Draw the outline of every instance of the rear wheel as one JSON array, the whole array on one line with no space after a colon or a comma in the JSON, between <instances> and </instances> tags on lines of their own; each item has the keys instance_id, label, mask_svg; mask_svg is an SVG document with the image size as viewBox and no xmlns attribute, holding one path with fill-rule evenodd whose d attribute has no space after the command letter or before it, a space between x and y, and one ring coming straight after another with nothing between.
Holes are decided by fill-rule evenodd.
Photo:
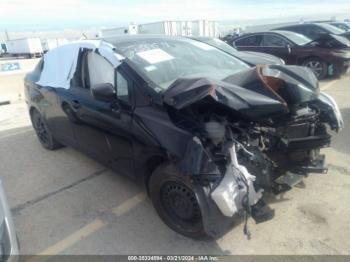
<instances>
[{"instance_id":1,"label":"rear wheel","mask_svg":"<svg viewBox=\"0 0 350 262\"><path fill-rule=\"evenodd\" d=\"M149 184L150 195L154 206L159 215L168 226L175 231L183 235L196 239L206 239L210 237L205 232L203 225L202 217L199 205L191 183L188 178L182 175L174 166L168 165L162 165L153 173L150 179Z\"/></svg>"},{"instance_id":2,"label":"rear wheel","mask_svg":"<svg viewBox=\"0 0 350 262\"><path fill-rule=\"evenodd\" d=\"M33 127L42 146L45 148L49 150L54 150L59 148L63 146L53 137L40 113L36 110L31 111L31 119Z\"/></svg>"},{"instance_id":3,"label":"rear wheel","mask_svg":"<svg viewBox=\"0 0 350 262\"><path fill-rule=\"evenodd\" d=\"M319 80L324 79L327 75L327 63L320 59L315 57L316 58L311 58L307 59L303 62L303 66L310 68L314 73Z\"/></svg>"}]
</instances>

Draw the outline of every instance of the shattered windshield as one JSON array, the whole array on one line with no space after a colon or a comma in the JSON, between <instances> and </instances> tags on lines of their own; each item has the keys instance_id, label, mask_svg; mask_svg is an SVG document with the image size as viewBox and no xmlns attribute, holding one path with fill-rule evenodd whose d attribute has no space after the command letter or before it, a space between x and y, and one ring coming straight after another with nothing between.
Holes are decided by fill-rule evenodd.
<instances>
[{"instance_id":1,"label":"shattered windshield","mask_svg":"<svg viewBox=\"0 0 350 262\"><path fill-rule=\"evenodd\" d=\"M128 42L118 43L117 49L121 54L130 59L133 64L157 86L155 88L158 93L166 89L179 78L204 77L221 80L235 73L249 68L249 66L243 62L210 45L190 39L146 39L144 40L136 40Z\"/></svg>"}]
</instances>

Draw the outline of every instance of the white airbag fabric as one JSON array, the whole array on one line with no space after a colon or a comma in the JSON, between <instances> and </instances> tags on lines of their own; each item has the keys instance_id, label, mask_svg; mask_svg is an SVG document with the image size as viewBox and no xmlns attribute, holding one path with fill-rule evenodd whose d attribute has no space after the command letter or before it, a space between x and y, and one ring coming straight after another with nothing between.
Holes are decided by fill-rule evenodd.
<instances>
[{"instance_id":1,"label":"white airbag fabric","mask_svg":"<svg viewBox=\"0 0 350 262\"><path fill-rule=\"evenodd\" d=\"M224 215L230 217L239 211L240 204L239 202L240 196L239 198L240 191L233 172L232 166L228 166L226 173L219 186L211 193L211 197L215 202L221 211Z\"/></svg>"},{"instance_id":2,"label":"white airbag fabric","mask_svg":"<svg viewBox=\"0 0 350 262\"><path fill-rule=\"evenodd\" d=\"M117 54L113 50L113 46L105 42L98 40L92 40L90 41L81 41L63 45L48 52L44 56L44 66L39 80L36 84L43 86L48 86L56 88L63 88L68 89L70 86L70 82L73 77L77 67L77 63L79 52L81 48L85 48L97 51L104 57L116 68L121 62L119 61L124 58Z\"/></svg>"},{"instance_id":3,"label":"white airbag fabric","mask_svg":"<svg viewBox=\"0 0 350 262\"><path fill-rule=\"evenodd\" d=\"M227 164L227 169L225 175L220 183L211 194L211 197L225 216L232 217L236 213L243 208L242 202L247 192L246 184L248 187L248 197L249 205L251 206L257 203L262 196L263 189L261 189L256 193L253 182L257 178L249 173L247 169L243 166L238 163L237 154L236 155L235 144L230 149L231 163ZM241 175L243 175L246 181L246 183L243 183Z\"/></svg>"}]
</instances>

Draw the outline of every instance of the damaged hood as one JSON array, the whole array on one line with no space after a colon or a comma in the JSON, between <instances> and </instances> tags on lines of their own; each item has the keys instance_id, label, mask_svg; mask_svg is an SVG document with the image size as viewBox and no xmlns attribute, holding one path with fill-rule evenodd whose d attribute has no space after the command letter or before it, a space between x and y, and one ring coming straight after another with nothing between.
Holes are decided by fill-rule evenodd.
<instances>
[{"instance_id":1,"label":"damaged hood","mask_svg":"<svg viewBox=\"0 0 350 262\"><path fill-rule=\"evenodd\" d=\"M207 107L216 104L228 108L248 119L257 120L283 114L288 112L288 105L300 103L317 99L319 93L318 82L313 73L307 68L295 66L272 65L268 66L260 66L245 70L221 80L215 80L207 78L178 78L163 94L163 102L170 106L179 110L191 106L202 106Z\"/></svg>"}]
</instances>

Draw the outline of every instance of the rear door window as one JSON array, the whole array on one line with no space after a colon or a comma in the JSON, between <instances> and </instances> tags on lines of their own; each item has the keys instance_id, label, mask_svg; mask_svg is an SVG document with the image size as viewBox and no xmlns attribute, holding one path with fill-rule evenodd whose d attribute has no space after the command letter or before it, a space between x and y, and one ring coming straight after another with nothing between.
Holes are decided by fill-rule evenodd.
<instances>
[{"instance_id":1,"label":"rear door window","mask_svg":"<svg viewBox=\"0 0 350 262\"><path fill-rule=\"evenodd\" d=\"M240 39L234 42L236 47L237 46L239 47L242 46L251 47L260 46L261 41L262 39L262 35L256 35L252 36L246 37L242 39Z\"/></svg>"},{"instance_id":2,"label":"rear door window","mask_svg":"<svg viewBox=\"0 0 350 262\"><path fill-rule=\"evenodd\" d=\"M263 38L261 45L261 46L266 47L286 47L288 43L286 43L288 42L281 37L276 35L264 35Z\"/></svg>"}]
</instances>

